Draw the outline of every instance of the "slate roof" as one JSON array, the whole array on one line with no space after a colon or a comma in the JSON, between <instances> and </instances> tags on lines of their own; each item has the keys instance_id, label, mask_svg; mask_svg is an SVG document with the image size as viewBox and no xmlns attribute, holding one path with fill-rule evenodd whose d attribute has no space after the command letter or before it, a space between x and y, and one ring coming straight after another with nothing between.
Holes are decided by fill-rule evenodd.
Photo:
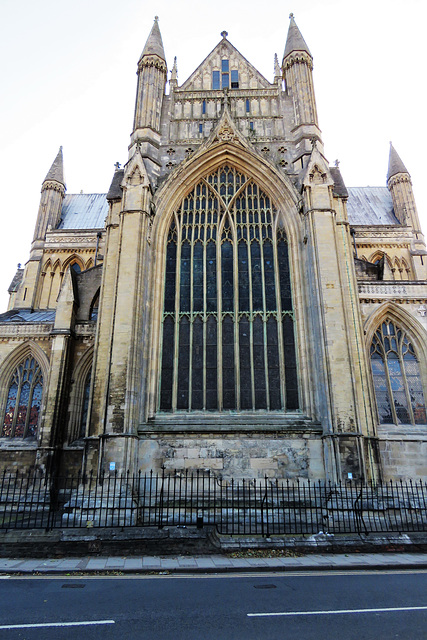
<instances>
[{"instance_id":1,"label":"slate roof","mask_svg":"<svg viewBox=\"0 0 427 640\"><path fill-rule=\"evenodd\" d=\"M348 197L348 192L343 179L340 171L338 167L329 167L331 175L334 181L334 195L342 197Z\"/></svg>"},{"instance_id":2,"label":"slate roof","mask_svg":"<svg viewBox=\"0 0 427 640\"><path fill-rule=\"evenodd\" d=\"M54 323L55 319L56 310L48 310L50 309L33 311L30 309L14 309L1 314L0 315L0 322L32 322L41 323L41 322Z\"/></svg>"},{"instance_id":3,"label":"slate roof","mask_svg":"<svg viewBox=\"0 0 427 640\"><path fill-rule=\"evenodd\" d=\"M60 229L102 229L105 225L105 219L108 213L108 204L106 198L106 194L71 194L65 196L62 207L61 221L58 227Z\"/></svg>"},{"instance_id":4,"label":"slate roof","mask_svg":"<svg viewBox=\"0 0 427 640\"><path fill-rule=\"evenodd\" d=\"M109 190L106 196L107 200L116 200L122 198L122 192L121 183L123 179L124 175L124 169L117 169L114 174Z\"/></svg>"},{"instance_id":5,"label":"slate roof","mask_svg":"<svg viewBox=\"0 0 427 640\"><path fill-rule=\"evenodd\" d=\"M348 187L348 195L347 207L349 222L353 225L401 225L394 213L392 199L389 191L387 187Z\"/></svg>"},{"instance_id":6,"label":"slate roof","mask_svg":"<svg viewBox=\"0 0 427 640\"><path fill-rule=\"evenodd\" d=\"M8 292L11 293L15 292L18 290L19 286L22 281L24 273L24 269L18 267L17 271L16 272L8 289Z\"/></svg>"}]
</instances>

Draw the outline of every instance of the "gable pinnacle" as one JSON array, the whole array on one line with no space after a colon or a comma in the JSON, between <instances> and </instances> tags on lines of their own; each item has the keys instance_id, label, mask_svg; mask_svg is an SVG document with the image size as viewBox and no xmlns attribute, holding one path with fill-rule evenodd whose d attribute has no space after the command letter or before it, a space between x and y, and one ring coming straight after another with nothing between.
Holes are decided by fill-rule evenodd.
<instances>
[{"instance_id":1,"label":"gable pinnacle","mask_svg":"<svg viewBox=\"0 0 427 640\"><path fill-rule=\"evenodd\" d=\"M147 40L143 51L141 55L140 59L146 55L156 55L164 61L166 62L165 54L161 35L158 22L159 18L155 15L154 23Z\"/></svg>"},{"instance_id":2,"label":"gable pinnacle","mask_svg":"<svg viewBox=\"0 0 427 640\"><path fill-rule=\"evenodd\" d=\"M294 13L289 14L290 22L287 38L284 54L283 58L285 58L291 53L295 51L303 51L307 53L311 57L312 57L309 49L294 19Z\"/></svg>"},{"instance_id":3,"label":"gable pinnacle","mask_svg":"<svg viewBox=\"0 0 427 640\"><path fill-rule=\"evenodd\" d=\"M401 159L394 148L391 141L390 143L389 164L388 166L387 181L396 174L401 173L407 173L409 176L409 173Z\"/></svg>"},{"instance_id":4,"label":"gable pinnacle","mask_svg":"<svg viewBox=\"0 0 427 640\"><path fill-rule=\"evenodd\" d=\"M223 39L226 39L228 35L228 32L224 30L225 31L222 31L220 35L221 35Z\"/></svg>"}]
</instances>

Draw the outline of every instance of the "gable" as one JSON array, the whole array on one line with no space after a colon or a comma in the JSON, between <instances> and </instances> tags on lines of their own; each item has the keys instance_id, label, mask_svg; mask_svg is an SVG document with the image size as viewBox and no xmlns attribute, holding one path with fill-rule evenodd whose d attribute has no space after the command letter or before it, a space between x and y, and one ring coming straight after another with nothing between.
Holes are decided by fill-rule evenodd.
<instances>
[{"instance_id":1,"label":"gable","mask_svg":"<svg viewBox=\"0 0 427 640\"><path fill-rule=\"evenodd\" d=\"M271 87L270 83L256 70L228 40L224 37L222 40L183 84L179 89L187 91L211 90L213 89L222 90L227 80L221 76L228 74L228 88L231 90L234 88L243 89L262 89ZM213 86L214 71L219 81L219 86ZM237 77L238 87L232 87L232 80ZM228 61L228 65L223 65L223 61ZM228 66L228 70L223 68Z\"/></svg>"}]
</instances>

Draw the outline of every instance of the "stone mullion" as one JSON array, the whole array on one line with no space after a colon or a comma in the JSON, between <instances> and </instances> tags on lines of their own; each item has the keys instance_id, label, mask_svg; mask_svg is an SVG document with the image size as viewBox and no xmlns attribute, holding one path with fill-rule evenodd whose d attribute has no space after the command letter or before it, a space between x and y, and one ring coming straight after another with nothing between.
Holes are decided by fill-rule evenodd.
<instances>
[{"instance_id":1,"label":"stone mullion","mask_svg":"<svg viewBox=\"0 0 427 640\"><path fill-rule=\"evenodd\" d=\"M238 320L239 316L239 279L238 256L238 241L237 226L235 216L235 208L233 211L233 217L230 213L230 218L232 221L232 231L233 239L232 237L233 253L233 289L234 293L233 298L233 306L234 304L233 317L235 350L234 361L234 377L235 397L236 407L240 408L240 402L237 403L238 394L237 393L237 378L238 372L240 378L240 368L238 365L239 361L238 354L238 330L239 324ZM236 175L234 173L234 180L236 179Z\"/></svg>"},{"instance_id":2,"label":"stone mullion","mask_svg":"<svg viewBox=\"0 0 427 640\"><path fill-rule=\"evenodd\" d=\"M266 389L266 407L268 411L270 407L269 390L268 370L267 347L267 342L266 323L267 319L266 312L266 308L265 275L264 263L263 244L263 226L261 216L261 210L258 206L258 222L260 238L260 250L261 272L262 286L263 308L263 313L262 317L263 323L263 336L264 358L264 370ZM258 204L260 197L258 191Z\"/></svg>"},{"instance_id":3,"label":"stone mullion","mask_svg":"<svg viewBox=\"0 0 427 640\"><path fill-rule=\"evenodd\" d=\"M196 225L194 222L195 214L193 211L193 220L191 236L190 263L190 312L189 335L189 353L188 398L188 406L191 411L192 402L192 365L193 343L193 329L194 317L193 313L194 305L194 298L193 300L194 292L194 238Z\"/></svg>"},{"instance_id":4,"label":"stone mullion","mask_svg":"<svg viewBox=\"0 0 427 640\"><path fill-rule=\"evenodd\" d=\"M381 327L381 343L379 344L381 352L381 355L383 359L385 375L389 398L389 401L392 413L394 424L398 424L397 419L397 415L395 410L394 401L394 396L389 373L387 352L385 351L384 342L384 337L383 330ZM397 334L396 337L397 340Z\"/></svg>"},{"instance_id":5,"label":"stone mullion","mask_svg":"<svg viewBox=\"0 0 427 640\"><path fill-rule=\"evenodd\" d=\"M203 342L202 345L202 358L203 382L202 386L203 400L202 405L204 410L206 407L206 337L207 315L207 263L206 254L208 243L207 241L209 224L208 219L208 208L204 212L205 219L204 226L203 251L203 306L202 329L203 336L202 337ZM208 206L208 193L207 191L206 203Z\"/></svg>"},{"instance_id":6,"label":"stone mullion","mask_svg":"<svg viewBox=\"0 0 427 640\"><path fill-rule=\"evenodd\" d=\"M252 257L251 250L252 244L255 240L255 238L251 239L250 230L254 225L249 222L249 209L246 209L246 214L248 238L248 257L249 289L249 346L250 364L251 386L252 408L253 410L255 407L255 393L254 370L253 345L253 297L252 274ZM248 199L248 195L246 191L246 203Z\"/></svg>"},{"instance_id":7,"label":"stone mullion","mask_svg":"<svg viewBox=\"0 0 427 640\"><path fill-rule=\"evenodd\" d=\"M177 248L176 263L177 267L176 272L175 297L175 310L174 345L173 372L172 395L172 411L176 412L177 404L178 370L179 344L180 312L180 291L181 269L182 224L182 210L177 222Z\"/></svg>"},{"instance_id":8,"label":"stone mullion","mask_svg":"<svg viewBox=\"0 0 427 640\"><path fill-rule=\"evenodd\" d=\"M402 331L402 336L400 342L398 346L398 355L401 372L402 376L402 380L404 385L406 398L411 424L415 425L415 420L413 412L411 400L406 375L405 365L403 355L403 342L405 338L405 335Z\"/></svg>"},{"instance_id":9,"label":"stone mullion","mask_svg":"<svg viewBox=\"0 0 427 640\"><path fill-rule=\"evenodd\" d=\"M20 398L23 384L22 376L21 375L18 367L18 379L19 377L18 387L15 404L14 414L13 415L11 429L10 437L12 438L14 437L17 419L19 407ZM12 383L13 385L13 380Z\"/></svg>"},{"instance_id":10,"label":"stone mullion","mask_svg":"<svg viewBox=\"0 0 427 640\"><path fill-rule=\"evenodd\" d=\"M223 381L222 370L222 324L224 315L222 311L222 243L223 245L222 232L220 236L220 228L221 224L220 217L220 209L218 206L217 245L217 275L218 279L217 292L217 306L218 310L217 323L217 395L218 411L222 410L223 393L222 386ZM225 210L223 218L228 215L227 210ZM218 188L219 186L219 175L218 178Z\"/></svg>"},{"instance_id":11,"label":"stone mullion","mask_svg":"<svg viewBox=\"0 0 427 640\"><path fill-rule=\"evenodd\" d=\"M32 382L30 388L29 396L27 406L26 416L23 434L24 439L27 436L28 426L30 418L31 409L35 384L36 383Z\"/></svg>"},{"instance_id":12,"label":"stone mullion","mask_svg":"<svg viewBox=\"0 0 427 640\"><path fill-rule=\"evenodd\" d=\"M282 403L282 408L286 410L286 389L285 366L284 352L283 331L282 321L284 316L281 306L280 274L279 269L277 245L277 224L273 226L272 240L273 246L273 253L275 277L276 299L276 306L277 310L276 315L277 331L278 353L279 354L280 388Z\"/></svg>"}]
</instances>

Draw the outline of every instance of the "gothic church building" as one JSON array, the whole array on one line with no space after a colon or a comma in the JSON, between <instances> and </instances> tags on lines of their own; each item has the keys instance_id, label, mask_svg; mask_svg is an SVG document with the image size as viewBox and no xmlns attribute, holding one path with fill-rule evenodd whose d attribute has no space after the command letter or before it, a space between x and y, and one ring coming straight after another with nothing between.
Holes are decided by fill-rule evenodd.
<instances>
[{"instance_id":1,"label":"gothic church building","mask_svg":"<svg viewBox=\"0 0 427 640\"><path fill-rule=\"evenodd\" d=\"M11 281L9 309L0 316L0 469L66 473L84 471L208 470L223 478L253 478L354 479L427 478L427 425L425 401L427 390L427 253L407 168L391 146L386 186L347 189L337 166L330 167L325 157L312 77L313 58L292 15L282 62L276 56L272 81L260 74L222 33L219 43L183 84L179 85L176 58L169 76L157 17L139 60L135 114L126 166L117 166L107 194L66 194L62 148L44 179L29 260Z\"/></svg>"}]
</instances>

